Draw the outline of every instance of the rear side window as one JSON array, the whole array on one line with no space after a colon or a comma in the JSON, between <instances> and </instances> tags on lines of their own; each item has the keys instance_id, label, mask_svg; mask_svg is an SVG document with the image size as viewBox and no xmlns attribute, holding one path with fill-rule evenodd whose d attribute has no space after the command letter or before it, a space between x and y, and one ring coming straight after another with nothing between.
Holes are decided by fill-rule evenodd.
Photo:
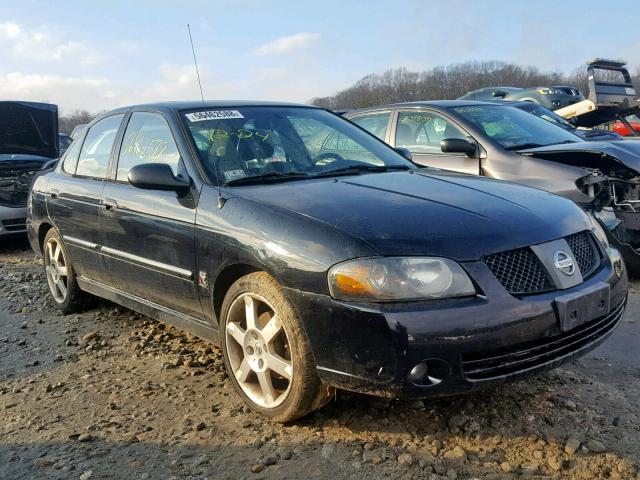
<instances>
[{"instance_id":1,"label":"rear side window","mask_svg":"<svg viewBox=\"0 0 640 480\"><path fill-rule=\"evenodd\" d=\"M87 133L80 154L76 171L76 175L98 178L105 178L107 175L109 160L113 145L120 125L125 114L118 114L104 118L92 126Z\"/></svg>"},{"instance_id":2,"label":"rear side window","mask_svg":"<svg viewBox=\"0 0 640 480\"><path fill-rule=\"evenodd\" d=\"M82 143L81 141L75 141L67 151L64 157L62 165L62 169L64 172L72 175L76 173L76 169L78 161L80 150Z\"/></svg>"},{"instance_id":3,"label":"rear side window","mask_svg":"<svg viewBox=\"0 0 640 480\"><path fill-rule=\"evenodd\" d=\"M129 171L133 166L146 163L163 163L168 165L172 168L174 175L178 174L180 156L169 126L163 116L159 114L146 112L135 112L131 116L126 129L119 156L117 175L117 181L127 181Z\"/></svg>"},{"instance_id":4,"label":"rear side window","mask_svg":"<svg viewBox=\"0 0 640 480\"><path fill-rule=\"evenodd\" d=\"M379 138L384 141L391 112L378 112L376 113L362 115L351 118L350 120Z\"/></svg>"}]
</instances>

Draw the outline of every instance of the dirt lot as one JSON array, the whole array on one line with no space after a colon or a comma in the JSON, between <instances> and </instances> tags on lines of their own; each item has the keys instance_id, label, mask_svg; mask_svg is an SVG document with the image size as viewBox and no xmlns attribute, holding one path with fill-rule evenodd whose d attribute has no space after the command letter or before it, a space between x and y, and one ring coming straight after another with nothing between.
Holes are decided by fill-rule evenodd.
<instances>
[{"instance_id":1,"label":"dirt lot","mask_svg":"<svg viewBox=\"0 0 640 480\"><path fill-rule=\"evenodd\" d=\"M49 304L40 261L34 258L25 241L0 242L0 479L98 479L303 478L510 479L514 478L639 479L640 454L640 284L634 285L625 321L610 340L589 356L542 376L470 396L423 402L388 402L340 392L328 408L288 426L268 423L242 406L224 372L220 352L206 343L105 301L81 315L61 316Z\"/></svg>"}]
</instances>

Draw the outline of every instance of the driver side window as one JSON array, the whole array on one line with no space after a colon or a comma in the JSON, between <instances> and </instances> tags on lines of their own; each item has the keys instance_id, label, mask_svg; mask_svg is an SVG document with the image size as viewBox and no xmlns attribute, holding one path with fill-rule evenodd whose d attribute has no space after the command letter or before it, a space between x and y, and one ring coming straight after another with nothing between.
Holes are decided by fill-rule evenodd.
<instances>
[{"instance_id":1,"label":"driver side window","mask_svg":"<svg viewBox=\"0 0 640 480\"><path fill-rule=\"evenodd\" d=\"M408 112L399 112L396 129L396 133L395 146L409 149L412 153L421 154L444 154L441 150L440 143L443 139L455 138L466 139L467 135L455 125L443 117L431 112L426 112L416 111Z\"/></svg>"},{"instance_id":2,"label":"driver side window","mask_svg":"<svg viewBox=\"0 0 640 480\"><path fill-rule=\"evenodd\" d=\"M174 175L178 175L178 168L180 157L169 126L164 118L159 114L147 112L134 112L131 116L126 129L119 156L116 180L126 182L128 178L129 171L133 166L145 163L165 163L172 168Z\"/></svg>"}]
</instances>

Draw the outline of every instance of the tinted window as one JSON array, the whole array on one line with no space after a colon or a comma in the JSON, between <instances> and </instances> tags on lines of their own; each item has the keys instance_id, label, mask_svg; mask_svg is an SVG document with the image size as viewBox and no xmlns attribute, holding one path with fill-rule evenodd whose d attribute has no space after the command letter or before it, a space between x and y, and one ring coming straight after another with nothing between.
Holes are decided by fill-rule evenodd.
<instances>
[{"instance_id":1,"label":"tinted window","mask_svg":"<svg viewBox=\"0 0 640 480\"><path fill-rule=\"evenodd\" d=\"M408 149L413 153L442 154L440 143L444 138L457 138L466 139L467 135L449 121L439 115L429 112L416 112L399 112L396 130L396 147L403 147Z\"/></svg>"},{"instance_id":2,"label":"tinted window","mask_svg":"<svg viewBox=\"0 0 640 480\"><path fill-rule=\"evenodd\" d=\"M67 173L72 174L76 174L76 168L78 161L78 157L82 143L81 141L75 141L67 151L62 161L62 170Z\"/></svg>"},{"instance_id":3,"label":"tinted window","mask_svg":"<svg viewBox=\"0 0 640 480\"><path fill-rule=\"evenodd\" d=\"M117 132L124 115L119 114L107 117L94 124L89 130L85 138L80 155L76 172L77 175L99 178L106 178L109 160L110 155Z\"/></svg>"},{"instance_id":4,"label":"tinted window","mask_svg":"<svg viewBox=\"0 0 640 480\"><path fill-rule=\"evenodd\" d=\"M373 134L384 141L390 116L390 112L377 112L379 113L368 114L357 116L350 119L350 120Z\"/></svg>"},{"instance_id":5,"label":"tinted window","mask_svg":"<svg viewBox=\"0 0 640 480\"><path fill-rule=\"evenodd\" d=\"M117 180L126 182L130 168L136 165L146 163L166 163L172 168L174 175L178 175L178 166L180 157L169 126L162 115L145 112L137 112L132 114L128 123L120 152L117 173Z\"/></svg>"}]
</instances>

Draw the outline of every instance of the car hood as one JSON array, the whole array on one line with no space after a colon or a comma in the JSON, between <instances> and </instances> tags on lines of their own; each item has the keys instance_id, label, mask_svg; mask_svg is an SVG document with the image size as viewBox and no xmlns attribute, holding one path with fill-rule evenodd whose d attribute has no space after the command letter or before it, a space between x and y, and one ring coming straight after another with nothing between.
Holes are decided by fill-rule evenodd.
<instances>
[{"instance_id":1,"label":"car hood","mask_svg":"<svg viewBox=\"0 0 640 480\"><path fill-rule=\"evenodd\" d=\"M366 242L383 255L431 255L452 258L460 261L476 260L485 255L548 241L590 228L587 216L569 200L535 189L507 182L424 169L415 173L403 172L381 173L255 186L235 187L234 193L265 206L275 207L298 213L302 217L324 223Z\"/></svg>"},{"instance_id":2,"label":"car hood","mask_svg":"<svg viewBox=\"0 0 640 480\"><path fill-rule=\"evenodd\" d=\"M568 153L582 152L594 154L605 155L617 161L628 168L640 173L640 142L630 142L622 140L617 141L599 141L568 143L528 149L519 151L522 154L535 156L538 153L546 154L567 152Z\"/></svg>"},{"instance_id":3,"label":"car hood","mask_svg":"<svg viewBox=\"0 0 640 480\"><path fill-rule=\"evenodd\" d=\"M0 103L0 154L30 155L44 157L52 159L59 157L58 136L58 110L56 105L30 102L4 101Z\"/></svg>"},{"instance_id":4,"label":"car hood","mask_svg":"<svg viewBox=\"0 0 640 480\"><path fill-rule=\"evenodd\" d=\"M620 140L623 138L616 133L610 131L597 129L585 130L577 129L573 129L570 131L584 140L589 141L611 141Z\"/></svg>"}]
</instances>

